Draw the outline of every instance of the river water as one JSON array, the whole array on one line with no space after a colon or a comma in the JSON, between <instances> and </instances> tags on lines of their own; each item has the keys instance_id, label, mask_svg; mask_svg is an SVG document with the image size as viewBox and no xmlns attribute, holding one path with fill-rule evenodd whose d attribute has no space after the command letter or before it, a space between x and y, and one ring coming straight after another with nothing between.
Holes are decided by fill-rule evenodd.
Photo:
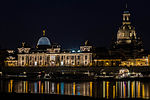
<instances>
[{"instance_id":1,"label":"river water","mask_svg":"<svg viewBox=\"0 0 150 100\"><path fill-rule=\"evenodd\" d=\"M10 92L23 93L29 93L52 94L71 95L75 95L90 96L96 98L139 98L150 99L150 81L110 81L97 81L91 82L93 81L85 82L61 82L43 81L31 81L13 80L0 80L0 92L7 92L12 93Z\"/></svg>"}]
</instances>

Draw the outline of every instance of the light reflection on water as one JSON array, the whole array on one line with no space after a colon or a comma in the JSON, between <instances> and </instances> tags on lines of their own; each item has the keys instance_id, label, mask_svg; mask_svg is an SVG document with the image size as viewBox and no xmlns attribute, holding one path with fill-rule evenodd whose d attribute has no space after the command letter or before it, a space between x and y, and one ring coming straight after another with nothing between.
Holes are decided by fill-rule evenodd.
<instances>
[{"instance_id":1,"label":"light reflection on water","mask_svg":"<svg viewBox=\"0 0 150 100\"><path fill-rule=\"evenodd\" d=\"M150 82L131 81L108 81L90 82L60 82L42 81L22 81L10 80L6 81L2 80L0 82L0 92L7 92L26 93L41 93L52 94L71 95L76 95L91 96L97 98L143 98L150 99Z\"/></svg>"}]
</instances>

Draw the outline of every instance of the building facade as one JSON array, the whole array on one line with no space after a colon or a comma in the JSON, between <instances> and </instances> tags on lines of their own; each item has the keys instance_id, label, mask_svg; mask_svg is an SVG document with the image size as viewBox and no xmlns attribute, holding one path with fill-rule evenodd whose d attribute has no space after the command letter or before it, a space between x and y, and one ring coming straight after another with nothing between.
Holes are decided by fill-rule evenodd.
<instances>
[{"instance_id":1,"label":"building facade","mask_svg":"<svg viewBox=\"0 0 150 100\"><path fill-rule=\"evenodd\" d=\"M11 50L8 50L9 55L10 54L5 62L6 66L44 66L42 67L47 66L91 66L92 64L92 54L91 52L92 46L87 45L87 41L86 40L85 45L82 46L81 45L79 50L69 50L65 51L61 50L61 49L60 45L58 45L51 43L49 39L45 36L45 30L43 30L43 36L38 40L36 48L32 49L32 48L26 46L25 43L22 43L22 47L18 48L18 50L17 52L16 50L17 56L15 57L11 55L15 52L16 51Z\"/></svg>"},{"instance_id":2,"label":"building facade","mask_svg":"<svg viewBox=\"0 0 150 100\"><path fill-rule=\"evenodd\" d=\"M135 28L131 23L130 17L131 15L127 7L127 5L125 9L123 12L122 20L122 24L119 28L116 36L114 37L113 38L111 48L108 50L102 51L104 53L99 53L101 50L97 53L95 58L93 58L93 65L96 66L128 66L126 67L135 66L149 66L150 64L149 60L150 58L143 48L143 44L141 39L137 34L135 30Z\"/></svg>"},{"instance_id":3,"label":"building facade","mask_svg":"<svg viewBox=\"0 0 150 100\"><path fill-rule=\"evenodd\" d=\"M131 15L127 7L126 8L123 12L122 23L122 24L119 28L118 30L116 39L113 39L110 51L111 55L117 55L121 57L121 58L128 59L140 58L144 55L142 55L144 51L143 43L141 39L141 37L137 36L137 34L135 30L135 27L131 24L130 17Z\"/></svg>"},{"instance_id":4,"label":"building facade","mask_svg":"<svg viewBox=\"0 0 150 100\"><path fill-rule=\"evenodd\" d=\"M116 40L113 39L112 43L111 48L107 49L103 48L95 49L90 45L89 45L87 40L84 45L79 47L81 48L77 50L62 50L60 45L52 43L51 42L45 35L45 30L43 30L43 36L39 39L35 48L28 47L25 43L22 43L22 47L18 48L18 51L8 50L7 50L9 55L6 59L5 63L7 67L8 66L39 66L43 67L50 66L129 66L150 66L150 57L145 51L143 48L143 44L141 38L137 36L137 34L135 30L135 27L131 25L130 17L131 15L129 11L126 6L126 9L123 11L122 24L119 28L116 36ZM16 56L12 56L16 53Z\"/></svg>"}]
</instances>

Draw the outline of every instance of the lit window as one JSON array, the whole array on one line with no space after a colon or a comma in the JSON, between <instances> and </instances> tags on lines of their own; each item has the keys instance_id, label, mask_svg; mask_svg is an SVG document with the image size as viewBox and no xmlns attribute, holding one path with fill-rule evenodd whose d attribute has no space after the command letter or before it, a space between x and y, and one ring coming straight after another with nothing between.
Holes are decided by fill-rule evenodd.
<instances>
[{"instance_id":1,"label":"lit window","mask_svg":"<svg viewBox=\"0 0 150 100\"><path fill-rule=\"evenodd\" d=\"M37 66L37 62L35 62L35 66Z\"/></svg>"},{"instance_id":2,"label":"lit window","mask_svg":"<svg viewBox=\"0 0 150 100\"><path fill-rule=\"evenodd\" d=\"M63 66L63 61L61 61L61 66Z\"/></svg>"}]
</instances>

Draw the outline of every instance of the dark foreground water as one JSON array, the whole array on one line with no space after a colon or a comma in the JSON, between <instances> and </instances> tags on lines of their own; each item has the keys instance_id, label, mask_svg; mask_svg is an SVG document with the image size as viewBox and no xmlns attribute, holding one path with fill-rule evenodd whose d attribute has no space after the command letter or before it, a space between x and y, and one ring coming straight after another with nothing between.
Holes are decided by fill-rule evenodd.
<instances>
[{"instance_id":1,"label":"dark foreground water","mask_svg":"<svg viewBox=\"0 0 150 100\"><path fill-rule=\"evenodd\" d=\"M96 98L137 98L150 99L150 81L97 81L91 82L93 81L85 82L61 82L43 81L30 81L12 80L0 80L0 92L4 92L9 93L13 92L20 93L33 93L48 94L52 94L71 95L77 95L88 96Z\"/></svg>"}]
</instances>

